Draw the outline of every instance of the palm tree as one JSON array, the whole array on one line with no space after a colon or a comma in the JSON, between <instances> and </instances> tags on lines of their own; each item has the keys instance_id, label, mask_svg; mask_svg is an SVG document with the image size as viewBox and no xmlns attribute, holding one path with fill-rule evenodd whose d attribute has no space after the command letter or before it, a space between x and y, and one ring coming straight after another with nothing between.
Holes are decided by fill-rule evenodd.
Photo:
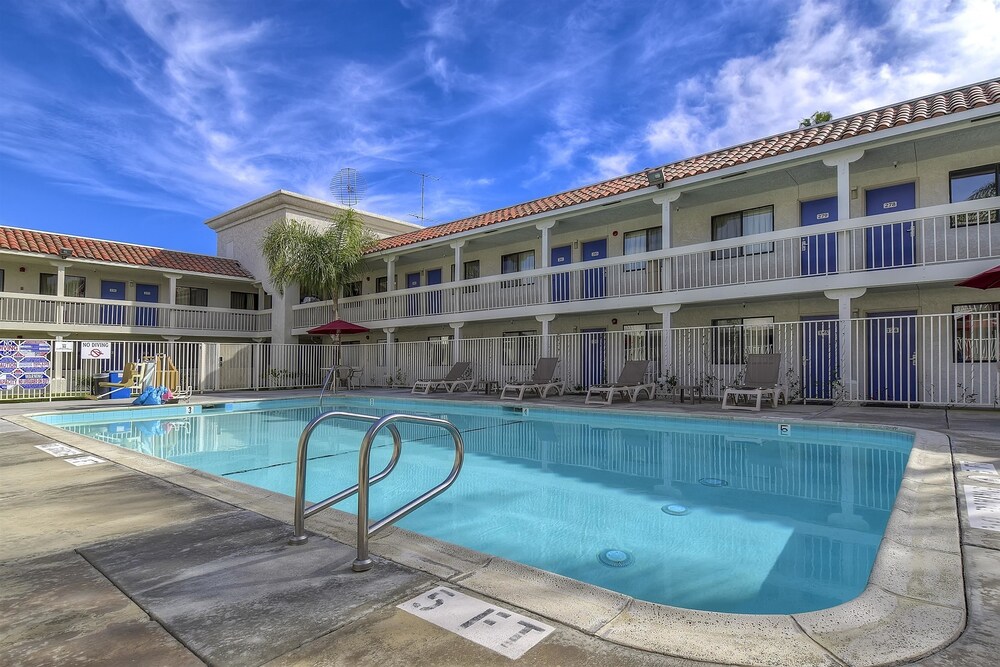
<instances>
[{"instance_id":1,"label":"palm tree","mask_svg":"<svg viewBox=\"0 0 1000 667\"><path fill-rule=\"evenodd\" d=\"M299 220L282 220L268 227L260 243L260 249L267 265L272 283L281 295L287 285L298 284L301 293L333 301L334 319L339 319L339 299L344 286L359 279L365 270L364 254L374 246L378 239L353 209L347 209L322 230Z\"/></svg>"}]
</instances>

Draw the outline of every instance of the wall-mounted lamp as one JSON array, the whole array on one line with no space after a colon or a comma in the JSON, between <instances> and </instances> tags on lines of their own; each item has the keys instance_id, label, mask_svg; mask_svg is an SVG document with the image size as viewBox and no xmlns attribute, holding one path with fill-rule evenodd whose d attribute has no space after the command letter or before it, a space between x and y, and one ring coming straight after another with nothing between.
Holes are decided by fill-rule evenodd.
<instances>
[{"instance_id":1,"label":"wall-mounted lamp","mask_svg":"<svg viewBox=\"0 0 1000 667\"><path fill-rule=\"evenodd\" d=\"M611 321L612 325L617 325L618 323L618 322L617 318L613 318Z\"/></svg>"},{"instance_id":2,"label":"wall-mounted lamp","mask_svg":"<svg viewBox=\"0 0 1000 667\"><path fill-rule=\"evenodd\" d=\"M648 184L652 186L656 186L658 188L663 188L665 183L665 178L662 169L656 168L658 169L650 169L645 172Z\"/></svg>"},{"instance_id":3,"label":"wall-mounted lamp","mask_svg":"<svg viewBox=\"0 0 1000 667\"><path fill-rule=\"evenodd\" d=\"M73 249L68 247L61 247L58 252L59 256L64 259L69 257L73 255Z\"/></svg>"}]
</instances>

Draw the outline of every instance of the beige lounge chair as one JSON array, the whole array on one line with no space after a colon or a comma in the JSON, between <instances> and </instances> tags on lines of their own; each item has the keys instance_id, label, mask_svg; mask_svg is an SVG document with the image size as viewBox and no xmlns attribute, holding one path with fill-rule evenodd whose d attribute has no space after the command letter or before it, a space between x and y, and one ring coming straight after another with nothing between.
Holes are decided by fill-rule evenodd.
<instances>
[{"instance_id":1,"label":"beige lounge chair","mask_svg":"<svg viewBox=\"0 0 1000 667\"><path fill-rule=\"evenodd\" d=\"M746 359L746 366L744 378L742 384L730 386L725 389L721 406L723 410L741 409L755 411L760 411L763 398L771 398L772 407L777 407L779 398L783 396L787 405L787 393L783 386L779 384L779 377L782 354L747 354ZM740 399L746 399L746 405L740 405Z\"/></svg>"},{"instance_id":2,"label":"beige lounge chair","mask_svg":"<svg viewBox=\"0 0 1000 667\"><path fill-rule=\"evenodd\" d=\"M529 381L522 383L509 383L504 386L500 396L500 400L522 400L526 392L533 391L537 392L540 398L545 398L550 389L557 389L560 396L564 394L565 388L565 382L553 379L559 359L552 357L540 358L534 370L533 376ZM508 389L517 394L515 395L507 396Z\"/></svg>"},{"instance_id":3,"label":"beige lounge chair","mask_svg":"<svg viewBox=\"0 0 1000 667\"><path fill-rule=\"evenodd\" d=\"M611 404L615 395L619 393L629 398L630 402L636 402L640 392L645 391L649 399L655 398L656 388L655 383L645 381L645 377L649 364L648 360L633 360L627 362L615 383L593 385L589 387L585 399L585 404Z\"/></svg>"},{"instance_id":4,"label":"beige lounge chair","mask_svg":"<svg viewBox=\"0 0 1000 667\"><path fill-rule=\"evenodd\" d=\"M447 389L448 393L453 393L459 387L464 387L464 391L472 391L478 381L471 375L471 362L456 362L443 379L433 380L422 379L416 381L411 390L412 394L419 393L426 394L435 391L441 387Z\"/></svg>"}]
</instances>

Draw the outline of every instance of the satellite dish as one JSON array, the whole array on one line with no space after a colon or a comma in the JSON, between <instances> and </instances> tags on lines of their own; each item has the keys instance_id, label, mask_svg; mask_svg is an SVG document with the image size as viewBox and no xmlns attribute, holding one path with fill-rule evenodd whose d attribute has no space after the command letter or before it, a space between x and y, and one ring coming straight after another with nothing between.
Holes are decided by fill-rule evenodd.
<instances>
[{"instance_id":1,"label":"satellite dish","mask_svg":"<svg viewBox=\"0 0 1000 667\"><path fill-rule=\"evenodd\" d=\"M356 169L350 168L342 168L335 175L331 181L330 186L330 191L337 199L342 204L349 207L353 207L359 203L364 197L366 190L366 183L364 178Z\"/></svg>"}]
</instances>

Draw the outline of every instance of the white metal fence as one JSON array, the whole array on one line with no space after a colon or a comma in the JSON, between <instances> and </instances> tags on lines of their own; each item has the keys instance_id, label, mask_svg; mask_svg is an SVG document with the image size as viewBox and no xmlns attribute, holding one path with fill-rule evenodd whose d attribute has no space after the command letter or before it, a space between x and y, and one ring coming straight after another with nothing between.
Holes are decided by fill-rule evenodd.
<instances>
[{"instance_id":1,"label":"white metal fence","mask_svg":"<svg viewBox=\"0 0 1000 667\"><path fill-rule=\"evenodd\" d=\"M815 320L766 324L678 328L670 330L606 331L434 341L332 345L115 341L110 360L83 359L81 341L66 342L66 351L54 350L54 341L0 340L0 400L34 400L84 396L91 393L94 377L154 355L168 355L178 370L178 384L198 392L318 387L330 366L341 365L359 368L358 384L371 387L411 386L416 379L441 379L455 361L472 361L477 380L503 383L530 377L539 356L555 356L561 360L557 373L571 391L583 391L591 384L615 380L627 359L648 359L652 362L647 376L665 389L677 385L701 388L706 397L719 397L725 386L740 381L747 353L781 353L781 380L792 400L882 402L904 404L1000 406L1000 374L997 366L1000 311L942 315L890 314L847 321Z\"/></svg>"}]
</instances>

